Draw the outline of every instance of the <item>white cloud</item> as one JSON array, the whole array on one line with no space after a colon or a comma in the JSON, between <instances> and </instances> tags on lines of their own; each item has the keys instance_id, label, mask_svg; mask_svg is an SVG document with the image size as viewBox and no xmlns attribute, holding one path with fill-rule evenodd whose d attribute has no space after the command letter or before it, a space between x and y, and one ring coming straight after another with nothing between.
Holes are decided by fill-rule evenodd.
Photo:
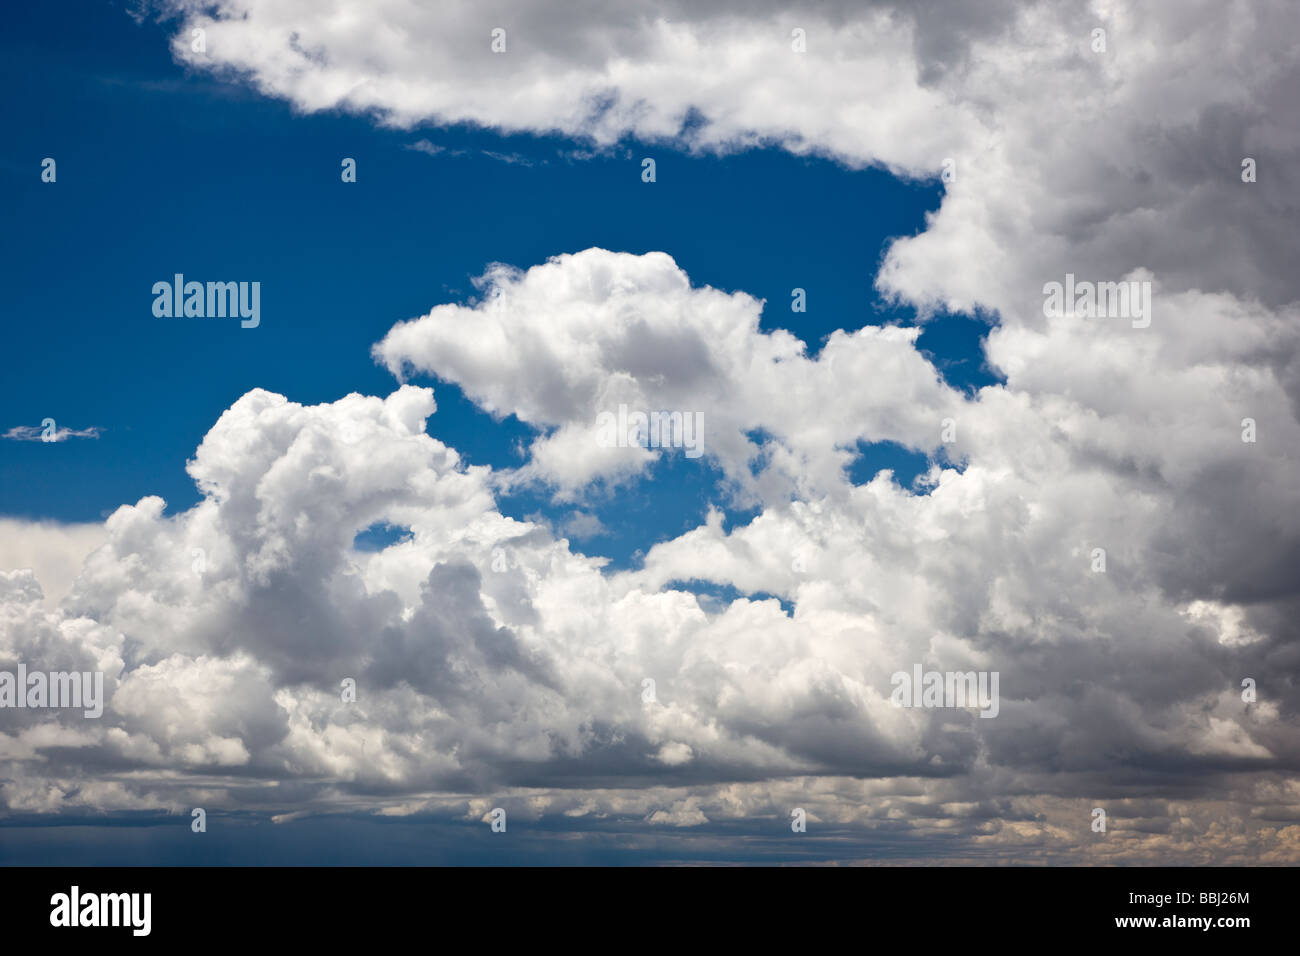
<instances>
[{"instance_id":1,"label":"white cloud","mask_svg":"<svg viewBox=\"0 0 1300 956\"><path fill-rule=\"evenodd\" d=\"M844 483L841 474L858 439L895 441L919 450L935 445L944 418L957 413L962 397L942 383L936 370L914 347L919 329L869 327L832 336L815 361L806 358L804 343L785 331L759 331L760 302L745 294L691 287L689 279L663 252L637 256L590 248L525 271L496 267L479 280L487 292L476 306L440 305L423 318L397 325L374 349L376 358L396 374L432 372L457 384L484 409L545 429L515 480L541 480L569 497L594 480L616 483L641 473L666 450L601 445L600 415L617 415L622 404L633 411L700 414L704 425L703 451L743 492L777 500L795 490L815 496ZM778 460L755 482L750 465L761 453L748 434L758 428L773 434L783 444Z\"/></svg>"},{"instance_id":2,"label":"white cloud","mask_svg":"<svg viewBox=\"0 0 1300 956\"><path fill-rule=\"evenodd\" d=\"M1061 0L982 6L978 12L902 3L835 4L796 15L773 7L727 3L639 3L606 9L541 3L522 10L506 0L449 2L416 9L394 0L321 4L292 0L231 0L214 20L207 5L178 0L167 5L185 18L172 52L194 68L238 71L263 90L309 111L337 108L378 114L394 125L474 123L505 131L558 132L608 145L627 135L724 152L770 141L796 153L825 152L853 165L879 164L904 175L937 175L951 158L957 177L923 235L898 241L880 271L882 288L916 302L1002 309L1004 321L1019 321L1045 282L1070 271L1104 280L1145 265L1173 292L1196 288L1256 296L1275 306L1300 295L1288 253L1299 183L1286 158L1300 146L1294 8L1285 2L1260 3L1246 10L1208 0L1171 8L1125 1L1087 7ZM1260 164L1258 183L1241 183L1241 162L1250 156ZM207 29L207 52L191 51L189 28ZM490 52L493 28L507 29L507 52ZM794 28L806 31L807 52L793 52ZM1096 27L1108 34L1105 53L1091 47Z\"/></svg>"},{"instance_id":3,"label":"white cloud","mask_svg":"<svg viewBox=\"0 0 1300 956\"><path fill-rule=\"evenodd\" d=\"M82 429L74 429L63 427L58 427L51 425L49 429L41 426L15 426L8 429L0 438L19 441L43 441L52 443L66 441L73 438L98 438L103 429L97 426L93 426Z\"/></svg>"}]
</instances>

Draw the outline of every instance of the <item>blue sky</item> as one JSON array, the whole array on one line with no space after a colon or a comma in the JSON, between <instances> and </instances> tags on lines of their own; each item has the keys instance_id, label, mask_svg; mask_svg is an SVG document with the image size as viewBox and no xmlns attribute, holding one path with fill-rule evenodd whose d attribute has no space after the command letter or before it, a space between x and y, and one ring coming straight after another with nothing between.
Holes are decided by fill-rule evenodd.
<instances>
[{"instance_id":1,"label":"blue sky","mask_svg":"<svg viewBox=\"0 0 1300 956\"><path fill-rule=\"evenodd\" d=\"M2 40L7 84L3 172L16 226L0 239L8 269L9 355L0 393L4 429L54 418L60 427L102 427L98 440L0 443L0 512L23 517L92 522L148 494L162 495L173 513L199 498L183 464L220 413L253 386L305 403L329 402L349 392L386 395L397 384L368 351L394 323L476 295L470 280L495 260L526 268L556 254L595 246L627 252L669 251L694 282L766 299L762 328L784 327L802 338L814 354L831 330L912 320L913 311L884 304L873 289L874 270L890 237L915 234L942 198L938 179L903 182L878 169L851 170L829 160L796 157L774 148L719 159L628 141L605 155L572 158L583 145L561 137L501 136L475 129L386 130L356 115L298 115L287 105L182 69L167 54L165 28L97 4L70 20L39 4L15 11L23 22ZM596 514L608 531L579 545L624 567L652 542L698 525L710 500L721 506L716 469L671 457ZM198 281L255 278L262 283L262 325L245 331L231 322L153 317L150 288L178 272ZM513 418L495 423L450 385L432 382L439 405L428 430L476 464L518 465L518 440L532 432ZM986 323L957 315L933 319L920 341L951 384L967 388L991 382L979 350ZM923 467L925 457L883 442L867 448L850 473L860 483L887 466L905 483ZM566 517L541 488L500 502L506 514ZM340 182L341 158L358 160L358 183ZM58 163L55 188L38 179L46 155ZM643 156L656 157L657 183L640 181ZM791 312L791 289L807 292L807 312ZM408 148L422 139L445 149L438 156Z\"/></svg>"}]
</instances>

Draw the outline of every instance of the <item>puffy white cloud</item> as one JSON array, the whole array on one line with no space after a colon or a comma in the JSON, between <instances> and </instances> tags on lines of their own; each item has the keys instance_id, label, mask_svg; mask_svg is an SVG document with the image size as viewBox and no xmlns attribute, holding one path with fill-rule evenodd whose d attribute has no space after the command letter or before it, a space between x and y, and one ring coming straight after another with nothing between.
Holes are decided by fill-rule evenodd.
<instances>
[{"instance_id":1,"label":"puffy white cloud","mask_svg":"<svg viewBox=\"0 0 1300 956\"><path fill-rule=\"evenodd\" d=\"M1003 310L1004 321L1034 306L1042 283L1070 271L1103 280L1146 266L1174 293L1192 288L1250 295L1278 305L1300 295L1288 252L1299 184L1288 158L1299 145L1294 7L1280 0L1240 8L1208 0L1172 7L1124 1L1084 6L1062 0L998 4L962 12L938 3L837 3L794 14L778 4L700 3L538 4L522 9L507 0L464 0L417 7L396 1L227 0L218 10L191 0L163 4L182 16L173 54L196 69L234 72L305 111L340 108L377 114L393 125L470 122L505 131L558 132L608 145L627 135L708 150L731 150L772 142L797 153L820 152L854 165L879 164L904 175L937 175L951 159L956 177L924 233L897 242L879 276L884 289L917 302ZM1243 184L1240 165L1248 157L1258 164L1258 182ZM491 52L491 31L506 29L506 52ZM207 30L205 51L192 50L190 29ZM795 29L804 31L806 52L795 52ZM1095 49L1095 29L1105 30L1105 51Z\"/></svg>"},{"instance_id":2,"label":"puffy white cloud","mask_svg":"<svg viewBox=\"0 0 1300 956\"><path fill-rule=\"evenodd\" d=\"M568 497L598 478L612 484L639 474L665 451L632 443L619 448L602 439L605 415L623 436L630 413L674 412L684 416L678 455L700 450L745 492L774 500L796 491L815 496L843 483L842 472L859 440L891 441L926 450L937 440L943 419L956 412L961 400L913 345L920 329L871 327L833 334L815 361L806 357L804 344L786 331L759 332L760 303L746 294L694 288L669 256L658 252L641 256L590 249L526 270L493 269L481 278L487 294L476 306L441 305L419 319L397 325L374 349L376 358L396 374L428 371L456 383L483 408L547 430L532 444L530 459L514 479L547 481ZM756 482L751 465L764 454L749 434L760 430L780 441L766 453L777 455ZM684 419L699 415L700 435ZM641 444L659 444L643 433Z\"/></svg>"},{"instance_id":3,"label":"puffy white cloud","mask_svg":"<svg viewBox=\"0 0 1300 956\"><path fill-rule=\"evenodd\" d=\"M1266 311L1241 310L1237 335L1174 338L1157 328L1124 332L1134 346L1115 348L1114 333L1061 318L1036 331L999 329L992 350L1018 335L1045 362L1063 351L1114 377L1111 389L1095 389L1067 363L1012 372L1010 383L962 397L941 384L906 328L837 333L815 361L757 330L751 301L692 286L669 259L588 250L512 276L513 326L523 334L600 343L578 364L560 347L504 377L472 378L477 362L440 347L459 321L494 317L490 307L446 306L394 330L375 351L398 370L414 366L457 381L482 404L563 427L588 418L639 315L705 346L698 374L678 386L652 355L621 380L652 403L712 394L737 435L760 428L779 451L760 459L716 454L727 478L751 478L759 516L728 532L716 510L703 526L653 548L641 569L611 574L545 528L500 515L491 488L521 478L469 467L423 429L435 407L430 390L405 384L385 400L355 395L309 408L257 390L240 399L207 434L189 467L205 498L189 512L166 518L159 498L119 509L59 612L42 611L32 575L10 574L11 655L49 659L31 623L108 663L112 695L104 717L70 745L15 735L4 744L24 772L13 782L11 809L58 809L106 764L125 777L115 799L167 805L202 785L212 806L443 812L412 793L540 790L544 813L566 812L581 795L602 813L634 813L608 789L619 782L673 784L676 796L642 794L634 815L648 824L686 827L770 810L763 788L736 782L806 776L815 782L796 804L851 826L885 826L845 811L830 781L858 776L891 781L880 793L925 795L921 804L887 802L909 828L958 827L966 854L1011 823L1006 800L1070 800L1104 787L1119 802L1148 789L1146 766L1180 770L1188 782L1241 773L1234 795L1293 767L1298 757L1287 689L1275 684L1250 708L1236 692L1242 676L1276 675L1287 634L1275 625L1290 596L1256 606L1231 597L1197 551L1157 552L1169 535L1192 542L1212 528L1220 548L1261 548L1256 528L1192 511L1204 490L1195 470L1228 466L1246 452L1260 477L1284 467L1286 452L1269 443L1244 446L1234 428L1207 443L1221 409L1216 382L1234 380L1287 428L1286 397L1274 376L1249 373L1260 352L1249 344ZM935 462L923 489L902 489L885 474L854 488L839 470L847 441L900 438L937 455L939 414L957 418L962 471ZM920 662L928 669L1000 672L1002 697L995 721L969 711L900 709L890 705L891 674ZM691 578L777 595L794 603L744 598L712 609L671 585ZM379 552L356 550L352 537L380 521L412 532ZM1035 835L1041 852L1077 853L1066 837L1039 828L1006 833L1003 850ZM846 397L854 415L829 408L849 380L873 374L888 384ZM1288 507L1295 488L1273 481L1263 513ZM1107 573L1090 570L1091 547L1107 547ZM1273 520L1274 541L1290 548L1294 529ZM358 700L344 702L339 684L354 678Z\"/></svg>"}]
</instances>

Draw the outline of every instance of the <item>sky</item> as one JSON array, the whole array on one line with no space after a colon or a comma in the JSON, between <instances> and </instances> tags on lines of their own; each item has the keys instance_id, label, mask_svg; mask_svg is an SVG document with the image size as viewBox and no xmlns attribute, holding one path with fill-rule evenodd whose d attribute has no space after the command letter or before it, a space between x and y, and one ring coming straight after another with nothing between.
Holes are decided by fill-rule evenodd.
<instances>
[{"instance_id":1,"label":"sky","mask_svg":"<svg viewBox=\"0 0 1300 956\"><path fill-rule=\"evenodd\" d=\"M522 267L593 246L635 253L667 248L695 282L764 299L764 328L789 328L815 351L837 327L912 321L916 310L883 302L871 283L886 240L919 231L942 195L937 176L901 181L879 170L851 171L827 160L797 158L775 148L729 158L663 154L663 177L649 188L631 144L602 157L574 159L581 147L559 137L497 135L462 125L434 131L377 130L366 119L343 115L295 116L289 105L181 72L168 53L169 26L135 21L118 5L96 4L68 28L49 10L21 10L33 22L10 37L6 71L23 93L9 102L8 190L24 228L7 234L4 252L17 278L11 308L44 320L14 327L16 354L57 353L57 380L43 363L11 363L4 380L5 428L42 422L103 430L98 441L0 444L6 513L67 522L101 521L122 503L157 493L175 513L200 498L183 465L213 420L239 396L258 386L311 403L390 388L393 378L371 360L368 349L396 321L477 295L471 281L495 261ZM151 286L179 272L201 282L245 275L261 277L265 309L276 316L253 336L233 325L155 321ZM471 464L517 465L516 443L532 431L515 418L497 423L453 389L439 392L441 408L429 432L457 448ZM944 374L962 388L993 381L978 348L987 324L961 315L929 324L920 347L934 350ZM671 508L674 532L697 523L712 480L696 467L637 491L647 509ZM655 540L629 527L591 545L621 563ZM31 153L54 154L65 190L52 191L25 173ZM885 445L858 467L918 467ZM522 496L509 513L542 513L555 520L544 496ZM346 156L360 163L355 190L343 190L339 163ZM86 235L115 235L87 262ZM807 312L790 311L794 287L808 292Z\"/></svg>"},{"instance_id":2,"label":"sky","mask_svg":"<svg viewBox=\"0 0 1300 956\"><path fill-rule=\"evenodd\" d=\"M1282 2L1242 8L1007 2L959 15L938 5L633 4L621 13L552 4L238 1L223 5L91 3L74 19L38 6L13 11L2 45L5 311L0 427L0 667L104 673L105 713L0 709L0 861L32 863L658 863L663 862L1294 863L1300 855L1296 655L1300 346L1294 254L1297 54L1284 40L1297 14ZM258 282L260 319L156 315L153 286L178 274L197 282ZM597 422L620 408L699 415L703 453L603 443ZM894 675L923 671L1000 675L997 707L896 707ZM1150 315L1048 313L1045 291L1065 279L1146 284Z\"/></svg>"}]
</instances>

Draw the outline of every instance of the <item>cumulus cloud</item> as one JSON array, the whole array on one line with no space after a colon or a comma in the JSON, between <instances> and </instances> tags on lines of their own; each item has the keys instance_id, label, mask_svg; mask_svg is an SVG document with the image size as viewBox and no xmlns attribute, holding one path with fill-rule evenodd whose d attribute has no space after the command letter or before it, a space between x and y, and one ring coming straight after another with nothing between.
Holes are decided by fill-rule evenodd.
<instances>
[{"instance_id":1,"label":"cumulus cloud","mask_svg":"<svg viewBox=\"0 0 1300 956\"><path fill-rule=\"evenodd\" d=\"M1194 288L1256 297L1273 306L1295 300L1300 290L1288 261L1299 184L1289 158L1300 144L1293 7L1281 0L1241 9L1206 0L1177 7L1121 2L1083 6L1063 0L988 4L963 12L941 3L831 3L795 15L780 4L645 2L611 7L473 1L413 8L400 2L312 4L290 0L234 0L219 7L182 0L162 5L183 18L172 52L193 68L233 73L306 111L340 108L379 115L397 127L466 122L510 132L558 132L608 146L629 135L699 150L728 151L771 142L797 153L822 152L854 166L878 164L905 176L936 175L952 160L946 200L921 235L896 242L879 275L881 287L910 301L969 310L980 305L1014 318L1035 304L1041 284L1070 270L1104 280L1145 265L1173 292ZM1254 158L1261 173L1250 187L1240 181L1242 159ZM191 50L189 28L207 30L206 52ZM493 53L491 31L506 30L506 52ZM1105 30L1105 51L1094 49L1096 29Z\"/></svg>"},{"instance_id":2,"label":"cumulus cloud","mask_svg":"<svg viewBox=\"0 0 1300 956\"><path fill-rule=\"evenodd\" d=\"M871 327L833 334L815 362L807 358L804 343L786 331L759 332L760 302L747 295L695 287L666 253L640 256L590 249L521 272L502 266L490 270L478 281L486 293L476 306L442 305L420 319L398 324L374 349L375 357L397 375L425 371L456 383L483 408L499 415L512 414L543 432L530 447L530 462L515 478L545 482L568 497L594 481L617 483L641 474L667 452L630 441L622 447L601 441L602 414L617 418L620 409L699 415L703 426L702 451L746 494L776 499L795 491L816 495L844 482L841 474L860 438L895 441L915 449L929 448L938 437L941 420L955 413L961 398L914 347L920 329ZM751 466L763 451L749 435L760 430L779 438L783 453L756 477Z\"/></svg>"},{"instance_id":3,"label":"cumulus cloud","mask_svg":"<svg viewBox=\"0 0 1300 956\"><path fill-rule=\"evenodd\" d=\"M104 671L109 702L99 722L52 712L5 712L0 744L9 765L0 792L9 813L212 804L280 814L338 809L476 820L498 804L523 817L624 818L659 832L732 825L805 807L811 820L895 842L896 852L973 859L1283 863L1300 857L1296 656L1300 375L1296 274L1289 262L1295 210L1296 12L1290 5L993 4L974 18L938 5L829 5L796 19L770 5L658 5L638 11L498 4L401 5L235 0L222 6L169 4L184 20L173 53L197 68L228 71L305 110L353 108L402 127L470 121L505 131L560 132L601 149L629 135L683 149L726 151L767 143L916 177L956 171L924 231L890 246L876 277L880 290L922 309L984 310L994 321L985 356L1006 381L963 395L916 348L918 328L843 328L812 358L796 336L759 330L757 299L694 284L665 251L636 256L602 249L558 250L550 261L487 267L480 302L438 304L375 343L374 357L399 377L453 381L482 409L536 429L526 462L511 470L470 467L424 429L437 406L428 387L307 407L259 389L238 400L208 432L188 468L204 499L175 517L154 497L117 510L63 601L51 609L29 570L0 576L0 668L22 661ZM581 508L612 487L653 477L652 463L675 450L602 445L597 418L620 407L704 413L704 461L722 475L714 503L752 506L754 519L728 528L721 515L650 550L640 568L614 573L542 524L503 517L494 497L501 488L535 483ZM1000 672L1000 715L892 707L891 674L912 668ZM1152 323L1043 313L1043 285L1071 274L1093 282L1150 277ZM930 459L919 485L904 489L886 473L854 486L844 471L860 442L894 441ZM356 550L354 535L381 521L412 533L378 552ZM736 588L738 600L702 604L685 581ZM1091 840L1089 811L1106 805L1115 839ZM209 31L205 56L181 41L195 25ZM488 48L495 26L507 28L507 53ZM1258 160L1258 182L1241 179L1246 157Z\"/></svg>"},{"instance_id":4,"label":"cumulus cloud","mask_svg":"<svg viewBox=\"0 0 1300 956\"><path fill-rule=\"evenodd\" d=\"M1175 336L1155 329L1118 332L1069 319L1045 323L1025 350L1082 357L1095 370L1118 366L1111 389L1087 389L1063 366L964 396L947 389L916 349L913 328L837 333L814 362L786 335L758 333L754 300L694 287L668 257L585 250L510 277L512 329L533 342L513 375L474 377L498 359L473 352L455 323L481 320L480 348L497 346L491 303L444 307L395 329L375 349L397 372L417 367L458 383L487 409L557 428L586 422L611 378L653 406L706 394L737 437L760 428L772 454L713 452L726 478L749 483L760 514L728 531L716 510L704 525L651 549L641 568L611 575L544 526L501 516L493 488L524 478L468 466L423 428L436 406L430 389L405 384L386 399L355 395L310 408L260 390L242 397L207 434L189 466L204 501L172 518L157 497L118 510L57 614L37 610L34 578L13 576L19 636L42 626L61 635L68 654L113 648L107 713L55 761L23 761L12 791L51 809L104 762L130 778L117 797L152 804L183 791L171 771L241 776L215 800L285 812L271 781L300 780L294 799L316 809L363 806L407 813L449 813L446 801L410 800L419 791L541 790L552 814L589 800L603 813L632 811L610 788L652 782L677 794L635 811L647 825L684 828L759 811L771 798L754 780L813 779L811 810L854 826L874 826L869 815L843 815L832 780L888 780L886 803L921 829L944 817L979 835L1014 822L1013 806L1052 806L1102 789L1119 802L1147 794L1156 771L1253 806L1252 790L1294 771L1299 758L1285 668L1289 595L1248 600L1229 591L1267 585L1231 557L1249 547L1279 561L1297 541L1292 525L1221 521L1202 472L1230 468L1257 478L1265 516L1293 511L1295 487L1265 479L1285 465L1288 443L1244 445L1232 427L1214 428L1230 381L1289 428L1284 390L1271 374L1248 375L1261 310L1240 312L1241 329ZM890 675L917 662L931 669L1001 673L1000 717L986 721L973 712L892 707ZM854 487L840 468L847 441L906 440L935 458L922 488L903 489L885 473ZM628 349L644 327L701 347L696 366L672 370L672 350ZM727 585L750 597L712 607L673 585L686 579ZM411 530L380 551L356 550L354 535L379 522ZM1236 688L1246 675L1275 675L1264 701L1246 707ZM892 384L846 398L851 410L834 415L830 402L871 373ZM957 420L959 470L940 449L939 416ZM44 754L26 731L6 746L14 753ZM1107 574L1089 567L1092 546L1109 551ZM1040 813L1024 810L1033 833L1047 840ZM568 487L581 500L602 471ZM353 678L358 700L345 703L338 687ZM535 459L515 471L538 478Z\"/></svg>"}]
</instances>

